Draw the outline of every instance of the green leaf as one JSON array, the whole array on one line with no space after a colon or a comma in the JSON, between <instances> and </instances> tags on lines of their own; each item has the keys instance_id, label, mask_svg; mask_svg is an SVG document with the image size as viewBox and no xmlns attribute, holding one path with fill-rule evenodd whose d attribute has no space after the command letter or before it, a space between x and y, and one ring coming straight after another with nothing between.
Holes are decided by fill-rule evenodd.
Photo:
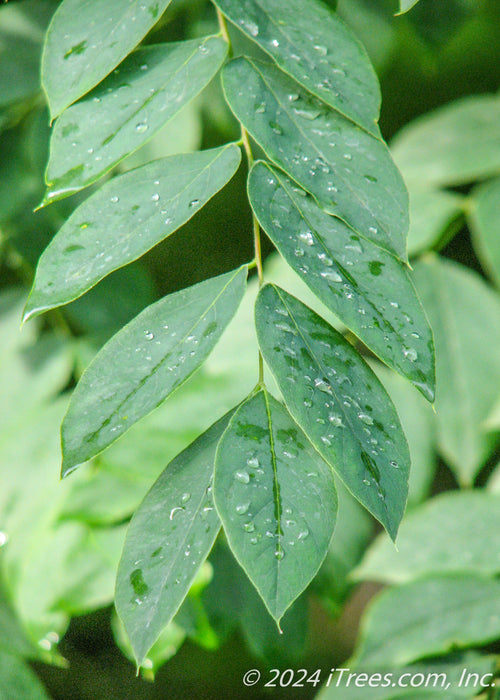
<instances>
[{"instance_id":1,"label":"green leaf","mask_svg":"<svg viewBox=\"0 0 500 700\"><path fill-rule=\"evenodd\" d=\"M379 536L367 553L356 573L356 578L396 583L409 581L426 574L454 572L466 572L491 575L500 574L500 559L494 554L500 551L500 497L483 490L452 492L437 496L405 517L399 531L397 552L387 537Z\"/></svg>"},{"instance_id":2,"label":"green leaf","mask_svg":"<svg viewBox=\"0 0 500 700\"><path fill-rule=\"evenodd\" d=\"M500 581L494 579L465 575L434 577L391 588L381 593L371 605L364 620L359 645L355 654L355 664L360 665L380 666L385 665L403 665L421 658L448 652L453 650L486 644L500 638Z\"/></svg>"},{"instance_id":3,"label":"green leaf","mask_svg":"<svg viewBox=\"0 0 500 700\"><path fill-rule=\"evenodd\" d=\"M464 198L454 192L438 190L421 190L413 186L409 191L410 201L410 227L408 237L408 252L410 256L418 254L437 245L451 226L456 224L462 213Z\"/></svg>"},{"instance_id":4,"label":"green leaf","mask_svg":"<svg viewBox=\"0 0 500 700\"><path fill-rule=\"evenodd\" d=\"M103 450L129 429L129 427L156 407L200 366L213 348L238 307L245 290L247 269L245 265L237 270L208 280L170 295L148 307L118 333L104 346L84 373L72 397L62 428L63 461L62 474L66 475L77 466Z\"/></svg>"},{"instance_id":5,"label":"green leaf","mask_svg":"<svg viewBox=\"0 0 500 700\"><path fill-rule=\"evenodd\" d=\"M28 664L18 657L0 652L0 697L4 700L51 700L44 686L35 673Z\"/></svg>"},{"instance_id":6,"label":"green leaf","mask_svg":"<svg viewBox=\"0 0 500 700\"><path fill-rule=\"evenodd\" d=\"M261 289L256 305L256 327L262 353L276 379L290 413L305 432L317 450L338 474L351 493L381 522L394 540L403 514L407 496L410 461L406 441L394 406L374 373L349 343L320 317L299 301L274 285L267 285Z\"/></svg>"},{"instance_id":7,"label":"green leaf","mask_svg":"<svg viewBox=\"0 0 500 700\"><path fill-rule=\"evenodd\" d=\"M259 161L251 171L248 188L250 202L262 226L284 258L326 306L333 310L346 325L380 358L410 380L431 402L434 397L434 351L431 331L405 266L399 261L366 238L358 236L342 221L323 212L312 199L281 172Z\"/></svg>"},{"instance_id":8,"label":"green leaf","mask_svg":"<svg viewBox=\"0 0 500 700\"><path fill-rule=\"evenodd\" d=\"M98 0L90 4L84 0L64 0L57 9L47 32L42 60L42 83L48 97L52 118L58 115L71 104L100 82L127 56L155 24L171 1L167 0Z\"/></svg>"},{"instance_id":9,"label":"green leaf","mask_svg":"<svg viewBox=\"0 0 500 700\"><path fill-rule=\"evenodd\" d=\"M414 184L420 187L427 186L449 186L465 184L477 179L500 173L500 142L498 138L498 123L500 119L500 97L496 95L467 96L420 117L401 130L392 143L392 152L411 189Z\"/></svg>"},{"instance_id":10,"label":"green leaf","mask_svg":"<svg viewBox=\"0 0 500 700\"><path fill-rule=\"evenodd\" d=\"M46 174L48 189L44 203L66 196L92 183L148 140L206 86L220 67L227 53L227 45L220 37L206 37L201 39L141 48L135 52L104 82L87 97L71 107L56 121L51 140L51 152Z\"/></svg>"},{"instance_id":11,"label":"green leaf","mask_svg":"<svg viewBox=\"0 0 500 700\"><path fill-rule=\"evenodd\" d=\"M323 687L315 700L431 700L444 697L446 691L446 700L454 700L472 697L477 694L478 686L471 681L467 684L463 676L464 668L468 674L477 674L481 678L494 671L494 658L480 655L473 652L465 652L432 659L400 668L358 667L355 670L358 675L354 681L348 682L350 670L334 674L329 685ZM368 673L369 678L365 680L360 674ZM424 681L418 685L423 675ZM417 684L412 687L411 680Z\"/></svg>"},{"instance_id":12,"label":"green leaf","mask_svg":"<svg viewBox=\"0 0 500 700\"><path fill-rule=\"evenodd\" d=\"M419 0L399 0L400 10L398 14L403 14L407 12L415 6Z\"/></svg>"},{"instance_id":13,"label":"green leaf","mask_svg":"<svg viewBox=\"0 0 500 700\"><path fill-rule=\"evenodd\" d=\"M241 154L237 145L230 144L220 148L160 159L112 179L83 203L68 219L46 249L40 259L32 290L25 311L24 320L49 309L76 299L109 273L138 258L185 223L232 177L239 165Z\"/></svg>"},{"instance_id":14,"label":"green leaf","mask_svg":"<svg viewBox=\"0 0 500 700\"><path fill-rule=\"evenodd\" d=\"M500 177L476 188L472 194L468 214L468 218L473 238L473 242L484 267L498 287L500 287L500 238L498 234L500 223Z\"/></svg>"},{"instance_id":15,"label":"green leaf","mask_svg":"<svg viewBox=\"0 0 500 700\"><path fill-rule=\"evenodd\" d=\"M231 549L257 590L273 618L278 622L292 603L307 586L318 570L327 552L336 521L337 500L333 476L330 469L313 449L287 412L265 389L261 389L240 406L232 418L217 448L214 488L214 499Z\"/></svg>"},{"instance_id":16,"label":"green leaf","mask_svg":"<svg viewBox=\"0 0 500 700\"><path fill-rule=\"evenodd\" d=\"M129 528L117 576L116 601L117 610L125 626L139 665L165 626L170 622L182 603L198 570L210 551L220 528L220 522L214 507L211 494L216 446L229 421L230 414L226 414L171 462L155 483L136 512Z\"/></svg>"},{"instance_id":17,"label":"green leaf","mask_svg":"<svg viewBox=\"0 0 500 700\"><path fill-rule=\"evenodd\" d=\"M328 105L376 136L380 134L376 125L380 107L380 93L377 78L362 44L358 41L346 25L330 10L321 3L314 0L290 0L286 3L276 0L216 0L216 4L229 19L274 59L282 69ZM314 32L304 32L305 27L314 28Z\"/></svg>"},{"instance_id":18,"label":"green leaf","mask_svg":"<svg viewBox=\"0 0 500 700\"><path fill-rule=\"evenodd\" d=\"M404 184L385 144L345 118L309 93L273 65L244 58L238 58L228 63L223 72L223 87L231 109L272 161L284 169L292 178L313 195L328 212L342 219L357 232L401 258L406 259L406 236L408 229L408 197Z\"/></svg>"},{"instance_id":19,"label":"green leaf","mask_svg":"<svg viewBox=\"0 0 500 700\"><path fill-rule=\"evenodd\" d=\"M437 363L436 371L437 377L436 403L439 450L455 472L462 484L470 484L494 445L494 440L483 425L498 399L498 388L500 384L500 304L498 295L491 290L477 274L458 264L435 256L429 256L415 267L415 282L434 333Z\"/></svg>"}]
</instances>

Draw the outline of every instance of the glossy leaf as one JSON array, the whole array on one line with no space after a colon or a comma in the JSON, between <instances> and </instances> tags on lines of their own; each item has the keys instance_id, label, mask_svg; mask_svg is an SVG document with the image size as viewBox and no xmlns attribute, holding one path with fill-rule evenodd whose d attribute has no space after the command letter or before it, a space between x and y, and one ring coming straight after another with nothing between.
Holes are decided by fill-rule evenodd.
<instances>
[{"instance_id":1,"label":"glossy leaf","mask_svg":"<svg viewBox=\"0 0 500 700\"><path fill-rule=\"evenodd\" d=\"M500 177L480 186L473 191L468 212L468 216L475 246L482 261L492 280L500 287L500 238L498 234L500 226Z\"/></svg>"},{"instance_id":2,"label":"glossy leaf","mask_svg":"<svg viewBox=\"0 0 500 700\"><path fill-rule=\"evenodd\" d=\"M109 341L100 351L83 375L73 395L62 428L63 462L62 474L66 475L77 466L100 452L127 431L129 427L156 407L203 363L239 306L245 288L247 269L243 267L237 270L203 282L170 295L148 307Z\"/></svg>"},{"instance_id":3,"label":"glossy leaf","mask_svg":"<svg viewBox=\"0 0 500 700\"><path fill-rule=\"evenodd\" d=\"M338 16L317 0L290 0L285 4L277 0L216 0L216 4L229 19L274 59L278 65L311 92L342 114L375 135L379 134L376 124L380 107L380 93L377 79L364 48Z\"/></svg>"},{"instance_id":4,"label":"glossy leaf","mask_svg":"<svg viewBox=\"0 0 500 700\"><path fill-rule=\"evenodd\" d=\"M42 82L48 98L52 117L56 116L72 103L100 82L125 58L155 24L170 3L170 0L101 0L97 0L90 4L84 0L64 0L59 6L52 20L46 38L42 60Z\"/></svg>"},{"instance_id":5,"label":"glossy leaf","mask_svg":"<svg viewBox=\"0 0 500 700\"><path fill-rule=\"evenodd\" d=\"M283 407L262 388L240 406L232 418L217 448L214 488L214 500L232 551L259 593L271 615L278 622L291 604L307 586L318 570L327 552L336 520L337 500L333 477L330 469L309 444L307 439Z\"/></svg>"},{"instance_id":6,"label":"glossy leaf","mask_svg":"<svg viewBox=\"0 0 500 700\"><path fill-rule=\"evenodd\" d=\"M468 647L484 645L500 638L500 581L483 576L465 575L433 577L390 588L379 595L372 603L363 622L359 646L355 654L355 664L372 666L393 665L402 665L419 659Z\"/></svg>"},{"instance_id":7,"label":"glossy leaf","mask_svg":"<svg viewBox=\"0 0 500 700\"><path fill-rule=\"evenodd\" d=\"M484 423L497 400L500 383L500 303L498 297L477 274L453 262L434 256L430 256L415 267L415 283L433 330L436 348L437 368L436 410L437 414L438 448L463 484L470 484L492 448L495 441L487 433ZM486 337L489 342L477 342Z\"/></svg>"},{"instance_id":8,"label":"glossy leaf","mask_svg":"<svg viewBox=\"0 0 500 700\"><path fill-rule=\"evenodd\" d=\"M500 570L500 497L482 490L453 492L437 496L405 517L399 531L397 552L387 537L379 536L367 553L356 573L356 578L393 582L405 582L429 574L453 572L468 572L495 576Z\"/></svg>"},{"instance_id":9,"label":"glossy leaf","mask_svg":"<svg viewBox=\"0 0 500 700\"><path fill-rule=\"evenodd\" d=\"M244 58L237 58L229 63L223 70L223 86L231 109L272 161L284 169L292 178L313 195L328 212L342 219L357 232L401 258L406 259L406 237L408 229L408 197L404 184L385 144L345 118L309 93L273 65Z\"/></svg>"},{"instance_id":10,"label":"glossy leaf","mask_svg":"<svg viewBox=\"0 0 500 700\"><path fill-rule=\"evenodd\" d=\"M419 0L399 0L400 10L399 14L402 14L407 12L415 6Z\"/></svg>"},{"instance_id":11,"label":"glossy leaf","mask_svg":"<svg viewBox=\"0 0 500 700\"><path fill-rule=\"evenodd\" d=\"M500 142L498 138L498 122L500 118L500 97L496 95L467 96L420 117L401 130L392 143L392 150L394 157L411 188L413 183L419 186L449 186L465 184L477 179L500 173Z\"/></svg>"},{"instance_id":12,"label":"glossy leaf","mask_svg":"<svg viewBox=\"0 0 500 700\"><path fill-rule=\"evenodd\" d=\"M284 258L319 298L375 353L390 366L411 380L430 401L434 398L434 350L431 331L405 266L391 255L363 237L358 236L342 221L323 212L311 198L280 171L260 162L254 166L249 179L249 199L262 226Z\"/></svg>"},{"instance_id":13,"label":"glossy leaf","mask_svg":"<svg viewBox=\"0 0 500 700\"><path fill-rule=\"evenodd\" d=\"M350 344L321 318L295 298L272 284L262 288L256 303L256 327L262 353L276 379L290 413L302 428L318 451L335 470L349 490L384 526L394 540L404 510L408 490L409 458L408 449L395 408L376 376Z\"/></svg>"},{"instance_id":14,"label":"glossy leaf","mask_svg":"<svg viewBox=\"0 0 500 700\"><path fill-rule=\"evenodd\" d=\"M234 143L220 148L160 159L112 179L83 203L67 220L46 249L39 262L33 287L25 311L24 320L43 311L74 300L114 270L136 259L188 221L234 174L240 162L240 150Z\"/></svg>"},{"instance_id":15,"label":"glossy leaf","mask_svg":"<svg viewBox=\"0 0 500 700\"><path fill-rule=\"evenodd\" d=\"M477 673L479 677L483 678L494 670L494 658L471 652L464 652L426 660L411 665L396 668L366 667L356 667L357 682L349 682L349 672L337 673L333 675L329 685L324 687L316 697L317 700L431 700L442 699L446 692L446 700L454 700L476 696L478 688L473 682L465 683L463 676L464 669L471 674ZM369 677L365 682L362 673L368 673ZM425 682L419 685L423 675ZM411 679L416 685L412 688Z\"/></svg>"},{"instance_id":16,"label":"glossy leaf","mask_svg":"<svg viewBox=\"0 0 500 700\"><path fill-rule=\"evenodd\" d=\"M98 87L88 96L65 111L55 124L51 140L51 150L46 175L48 188L45 203L68 195L92 183L148 140L206 86L220 67L227 53L227 44L218 37L207 37L196 40L145 47L136 51Z\"/></svg>"},{"instance_id":17,"label":"glossy leaf","mask_svg":"<svg viewBox=\"0 0 500 700\"><path fill-rule=\"evenodd\" d=\"M226 414L171 462L155 483L136 512L129 528L117 576L116 603L118 612L125 626L139 665L162 630L172 619L183 601L198 570L208 554L220 528L220 522L212 500L212 485L216 447L231 415Z\"/></svg>"}]
</instances>

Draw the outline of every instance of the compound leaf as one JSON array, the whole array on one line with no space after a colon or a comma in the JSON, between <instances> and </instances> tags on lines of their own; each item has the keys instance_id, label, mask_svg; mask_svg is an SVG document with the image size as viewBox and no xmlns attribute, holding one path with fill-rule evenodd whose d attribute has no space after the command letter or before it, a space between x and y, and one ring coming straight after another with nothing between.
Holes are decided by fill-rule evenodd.
<instances>
[{"instance_id":1,"label":"compound leaf","mask_svg":"<svg viewBox=\"0 0 500 700\"><path fill-rule=\"evenodd\" d=\"M193 216L234 174L240 162L240 150L236 145L230 144L220 148L188 154L169 157L155 161L112 179L83 203L68 219L41 256L32 290L25 311L24 320L46 310L74 300L111 272L134 260L175 231Z\"/></svg>"},{"instance_id":2,"label":"compound leaf","mask_svg":"<svg viewBox=\"0 0 500 700\"><path fill-rule=\"evenodd\" d=\"M256 588L273 618L278 622L291 604L306 587L317 572L326 555L336 522L337 500L333 475L329 467L315 451L284 408L262 388L242 404L233 416L217 448L214 487L214 500L232 551Z\"/></svg>"},{"instance_id":3,"label":"compound leaf","mask_svg":"<svg viewBox=\"0 0 500 700\"><path fill-rule=\"evenodd\" d=\"M299 301L274 285L266 285L260 291L256 305L256 328L262 353L276 379L288 409L318 451L337 473L350 491L383 525L394 540L403 514L408 492L409 458L408 448L394 405L374 373L349 343L320 317Z\"/></svg>"},{"instance_id":4,"label":"compound leaf","mask_svg":"<svg viewBox=\"0 0 500 700\"><path fill-rule=\"evenodd\" d=\"M113 337L100 351L84 373L73 395L62 426L63 477L77 466L103 450L124 433L137 421L161 403L200 366L213 348L236 311L244 293L248 268L244 266L237 270L205 281L191 287L169 295L148 307Z\"/></svg>"}]
</instances>

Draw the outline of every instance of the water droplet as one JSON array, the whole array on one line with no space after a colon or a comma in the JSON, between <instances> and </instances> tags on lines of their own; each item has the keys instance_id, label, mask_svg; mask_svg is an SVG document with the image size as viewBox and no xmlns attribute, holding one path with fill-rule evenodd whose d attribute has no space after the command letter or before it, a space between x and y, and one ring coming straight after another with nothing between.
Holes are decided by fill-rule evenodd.
<instances>
[{"instance_id":1,"label":"water droplet","mask_svg":"<svg viewBox=\"0 0 500 700\"><path fill-rule=\"evenodd\" d=\"M143 64L140 66L140 70L142 71L146 71L148 69L148 65L147 64Z\"/></svg>"},{"instance_id":2,"label":"water droplet","mask_svg":"<svg viewBox=\"0 0 500 700\"><path fill-rule=\"evenodd\" d=\"M313 48L322 56L326 56L328 51L326 47L322 45L314 45Z\"/></svg>"},{"instance_id":3,"label":"water droplet","mask_svg":"<svg viewBox=\"0 0 500 700\"><path fill-rule=\"evenodd\" d=\"M307 232L303 232L298 235L299 239L305 242L306 244L310 246L314 245L314 239L311 231L305 231Z\"/></svg>"},{"instance_id":4,"label":"water droplet","mask_svg":"<svg viewBox=\"0 0 500 700\"><path fill-rule=\"evenodd\" d=\"M376 235L378 233L378 229L375 227L369 227L368 229L368 233L372 235Z\"/></svg>"},{"instance_id":5,"label":"water droplet","mask_svg":"<svg viewBox=\"0 0 500 700\"><path fill-rule=\"evenodd\" d=\"M257 37L259 33L259 29L257 24L251 21L242 21L241 24L246 31L253 37Z\"/></svg>"},{"instance_id":6,"label":"water droplet","mask_svg":"<svg viewBox=\"0 0 500 700\"><path fill-rule=\"evenodd\" d=\"M150 340L154 339L154 333L151 331L148 330L144 331L145 338L148 340Z\"/></svg>"},{"instance_id":7,"label":"water droplet","mask_svg":"<svg viewBox=\"0 0 500 700\"><path fill-rule=\"evenodd\" d=\"M321 391L330 395L332 395L332 389L329 383L322 378L315 378L314 383L315 387L319 389Z\"/></svg>"},{"instance_id":8,"label":"water droplet","mask_svg":"<svg viewBox=\"0 0 500 700\"><path fill-rule=\"evenodd\" d=\"M191 549L190 545L187 545L184 551L184 555L187 557L189 557L191 553Z\"/></svg>"},{"instance_id":9,"label":"water droplet","mask_svg":"<svg viewBox=\"0 0 500 700\"><path fill-rule=\"evenodd\" d=\"M398 461L392 460L391 459L390 464L393 468L399 468L399 466L397 462Z\"/></svg>"},{"instance_id":10,"label":"water droplet","mask_svg":"<svg viewBox=\"0 0 500 700\"><path fill-rule=\"evenodd\" d=\"M255 113L260 114L264 113L266 110L266 106L265 102L261 102L257 107L256 106Z\"/></svg>"},{"instance_id":11,"label":"water droplet","mask_svg":"<svg viewBox=\"0 0 500 700\"><path fill-rule=\"evenodd\" d=\"M172 521L176 514L184 510L184 508L179 506L171 509L169 516L169 519Z\"/></svg>"},{"instance_id":12,"label":"water droplet","mask_svg":"<svg viewBox=\"0 0 500 700\"><path fill-rule=\"evenodd\" d=\"M272 41L270 42L273 47L278 47L279 45L279 41L276 39L272 39L274 40L270 40Z\"/></svg>"},{"instance_id":13,"label":"water droplet","mask_svg":"<svg viewBox=\"0 0 500 700\"><path fill-rule=\"evenodd\" d=\"M116 203L119 202L119 198L118 196L114 196L110 198L110 200L112 203Z\"/></svg>"},{"instance_id":14,"label":"water droplet","mask_svg":"<svg viewBox=\"0 0 500 700\"><path fill-rule=\"evenodd\" d=\"M409 360L411 362L415 362L418 358L418 353L412 348L404 348L403 350L403 354L405 358Z\"/></svg>"},{"instance_id":15,"label":"water droplet","mask_svg":"<svg viewBox=\"0 0 500 700\"><path fill-rule=\"evenodd\" d=\"M364 485L369 486L370 486L370 480L366 479L364 479L362 480Z\"/></svg>"},{"instance_id":16,"label":"water droplet","mask_svg":"<svg viewBox=\"0 0 500 700\"><path fill-rule=\"evenodd\" d=\"M258 458L255 456L251 456L253 457L248 458L247 463L246 461L248 467L255 468L260 466L260 464Z\"/></svg>"},{"instance_id":17,"label":"water droplet","mask_svg":"<svg viewBox=\"0 0 500 700\"><path fill-rule=\"evenodd\" d=\"M158 193L154 193L151 197L152 201L158 202L160 198L160 195Z\"/></svg>"},{"instance_id":18,"label":"water droplet","mask_svg":"<svg viewBox=\"0 0 500 700\"><path fill-rule=\"evenodd\" d=\"M243 526L244 531L250 533L254 531L255 530L255 526L254 523L250 522L246 523Z\"/></svg>"},{"instance_id":19,"label":"water droplet","mask_svg":"<svg viewBox=\"0 0 500 700\"><path fill-rule=\"evenodd\" d=\"M332 413L333 414L329 414L328 418L330 423L335 427L340 427L344 425L340 416Z\"/></svg>"},{"instance_id":20,"label":"water droplet","mask_svg":"<svg viewBox=\"0 0 500 700\"><path fill-rule=\"evenodd\" d=\"M327 437L322 435L321 440L326 446L331 446L331 440Z\"/></svg>"},{"instance_id":21,"label":"water droplet","mask_svg":"<svg viewBox=\"0 0 500 700\"><path fill-rule=\"evenodd\" d=\"M360 413L359 412L358 417L361 421L367 425L373 425L373 421L372 417L365 413Z\"/></svg>"},{"instance_id":22,"label":"water droplet","mask_svg":"<svg viewBox=\"0 0 500 700\"><path fill-rule=\"evenodd\" d=\"M7 542L8 540L8 536L6 532L0 531L0 547L4 546Z\"/></svg>"},{"instance_id":23,"label":"water droplet","mask_svg":"<svg viewBox=\"0 0 500 700\"><path fill-rule=\"evenodd\" d=\"M288 99L290 102L294 102L298 100L299 99L299 95L296 93L291 93L288 95Z\"/></svg>"},{"instance_id":24,"label":"water droplet","mask_svg":"<svg viewBox=\"0 0 500 700\"><path fill-rule=\"evenodd\" d=\"M390 305L394 308L399 308L399 304L396 302L392 301L391 303L390 301Z\"/></svg>"},{"instance_id":25,"label":"water droplet","mask_svg":"<svg viewBox=\"0 0 500 700\"><path fill-rule=\"evenodd\" d=\"M302 540L308 537L309 533L309 531L307 527L305 527L298 533L297 538L298 540Z\"/></svg>"},{"instance_id":26,"label":"water droplet","mask_svg":"<svg viewBox=\"0 0 500 700\"><path fill-rule=\"evenodd\" d=\"M184 492L181 497L181 501L182 503L186 503L190 500L191 496L191 493L187 492Z\"/></svg>"},{"instance_id":27,"label":"water droplet","mask_svg":"<svg viewBox=\"0 0 500 700\"><path fill-rule=\"evenodd\" d=\"M240 515L244 515L248 510L250 506L250 502L246 502L236 506L235 511Z\"/></svg>"},{"instance_id":28,"label":"water droplet","mask_svg":"<svg viewBox=\"0 0 500 700\"><path fill-rule=\"evenodd\" d=\"M199 206L200 202L198 199L194 199L190 201L189 206L189 207L193 208Z\"/></svg>"},{"instance_id":29,"label":"water droplet","mask_svg":"<svg viewBox=\"0 0 500 700\"><path fill-rule=\"evenodd\" d=\"M234 473L234 478L241 483L248 484L250 480L250 476L249 476L248 472L247 472L243 470L239 470Z\"/></svg>"},{"instance_id":30,"label":"water droplet","mask_svg":"<svg viewBox=\"0 0 500 700\"><path fill-rule=\"evenodd\" d=\"M275 550L274 554L276 559L281 560L282 560L284 556L284 552L283 549L279 548Z\"/></svg>"},{"instance_id":31,"label":"water droplet","mask_svg":"<svg viewBox=\"0 0 500 700\"><path fill-rule=\"evenodd\" d=\"M321 114L321 110L317 109L306 109L297 107L297 108L292 109L296 115L309 121L314 121Z\"/></svg>"},{"instance_id":32,"label":"water droplet","mask_svg":"<svg viewBox=\"0 0 500 700\"><path fill-rule=\"evenodd\" d=\"M294 253L296 257L303 257L305 254L305 252L303 248L301 248L297 247L296 249L295 247Z\"/></svg>"},{"instance_id":33,"label":"water droplet","mask_svg":"<svg viewBox=\"0 0 500 700\"><path fill-rule=\"evenodd\" d=\"M333 263L332 259L328 257L325 253L320 253L319 255L318 253L318 258L325 266L329 267L333 265Z\"/></svg>"},{"instance_id":34,"label":"water droplet","mask_svg":"<svg viewBox=\"0 0 500 700\"><path fill-rule=\"evenodd\" d=\"M279 135L283 135L283 130L281 126L277 123L273 121L269 121L269 125L275 134Z\"/></svg>"},{"instance_id":35,"label":"water droplet","mask_svg":"<svg viewBox=\"0 0 500 700\"><path fill-rule=\"evenodd\" d=\"M199 50L200 53L205 55L206 54L210 51L209 50L205 45L201 45L198 50Z\"/></svg>"},{"instance_id":36,"label":"water droplet","mask_svg":"<svg viewBox=\"0 0 500 700\"><path fill-rule=\"evenodd\" d=\"M148 127L147 123L143 122L139 122L135 127L135 130L139 133L144 133L147 131Z\"/></svg>"},{"instance_id":37,"label":"water droplet","mask_svg":"<svg viewBox=\"0 0 500 700\"><path fill-rule=\"evenodd\" d=\"M321 271L320 276L330 281L335 282L341 282L343 281L341 276L336 272L332 270Z\"/></svg>"}]
</instances>

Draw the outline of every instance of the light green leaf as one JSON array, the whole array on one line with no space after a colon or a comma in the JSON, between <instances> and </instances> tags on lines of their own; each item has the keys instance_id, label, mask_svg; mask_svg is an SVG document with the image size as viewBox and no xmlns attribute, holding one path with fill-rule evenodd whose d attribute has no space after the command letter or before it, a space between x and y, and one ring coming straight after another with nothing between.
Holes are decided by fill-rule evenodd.
<instances>
[{"instance_id":1,"label":"light green leaf","mask_svg":"<svg viewBox=\"0 0 500 700\"><path fill-rule=\"evenodd\" d=\"M358 667L355 670L358 675L354 681L348 682L350 669L333 675L329 686L324 686L315 700L431 700L445 697L449 700L472 697L477 694L478 686L472 681L473 675L469 683L464 682L463 672L465 668L467 674L477 674L481 678L492 678L488 674L494 670L494 658L480 655L473 652L465 652L432 659L400 668ZM362 673L367 673L369 677L365 682ZM411 682L418 684L423 679L422 684L412 687Z\"/></svg>"},{"instance_id":2,"label":"light green leaf","mask_svg":"<svg viewBox=\"0 0 500 700\"><path fill-rule=\"evenodd\" d=\"M466 572L491 575L500 574L500 497L483 490L452 492L437 496L409 514L404 518L399 531L397 552L387 537L380 535L368 551L356 572L356 578L396 583L409 581L426 574L454 572Z\"/></svg>"},{"instance_id":3,"label":"light green leaf","mask_svg":"<svg viewBox=\"0 0 500 700\"><path fill-rule=\"evenodd\" d=\"M410 201L410 227L408 237L408 252L410 256L422 253L438 244L449 227L456 223L462 213L464 198L456 193L442 190L421 190L413 186L409 191Z\"/></svg>"},{"instance_id":4,"label":"light green leaf","mask_svg":"<svg viewBox=\"0 0 500 700\"><path fill-rule=\"evenodd\" d=\"M259 162L252 169L248 184L250 202L262 226L284 258L326 306L333 310L346 325L380 358L410 380L431 402L434 397L434 351L431 331L405 266L399 261L366 238L358 236L342 221L323 212L311 198L280 171Z\"/></svg>"},{"instance_id":5,"label":"light green leaf","mask_svg":"<svg viewBox=\"0 0 500 700\"><path fill-rule=\"evenodd\" d=\"M392 151L395 159L411 189L414 184L420 187L427 186L448 186L465 184L477 179L500 173L500 141L498 137L498 125L500 118L500 95L479 95L463 98L420 117L401 130L392 143Z\"/></svg>"},{"instance_id":6,"label":"light green leaf","mask_svg":"<svg viewBox=\"0 0 500 700\"><path fill-rule=\"evenodd\" d=\"M35 673L28 664L18 657L0 652L0 697L4 700L51 700L45 688Z\"/></svg>"},{"instance_id":7,"label":"light green leaf","mask_svg":"<svg viewBox=\"0 0 500 700\"><path fill-rule=\"evenodd\" d=\"M92 183L148 140L208 84L221 65L227 53L227 45L220 37L206 37L201 39L141 48L133 53L121 67L87 97L71 107L56 122L51 140L51 150L46 175L48 188L45 203L68 195Z\"/></svg>"},{"instance_id":8,"label":"light green leaf","mask_svg":"<svg viewBox=\"0 0 500 700\"><path fill-rule=\"evenodd\" d=\"M500 638L500 581L494 579L465 575L434 577L391 588L381 593L371 605L362 624L360 642L353 661L358 665L380 666L385 665L403 665L422 658L473 646L483 645Z\"/></svg>"},{"instance_id":9,"label":"light green leaf","mask_svg":"<svg viewBox=\"0 0 500 700\"><path fill-rule=\"evenodd\" d=\"M47 32L42 60L42 83L48 97L52 118L58 115L72 103L85 94L111 72L134 48L155 24L170 3L169 0L95 0L90 4L85 0L64 0L57 9Z\"/></svg>"},{"instance_id":10,"label":"light green leaf","mask_svg":"<svg viewBox=\"0 0 500 700\"><path fill-rule=\"evenodd\" d=\"M380 93L377 79L363 46L337 16L323 4L314 0L290 0L286 3L275 0L216 0L216 4L229 19L273 58L280 67L311 92L342 114L376 136L380 134L376 125L380 106ZM308 32L303 29L314 27L314 31Z\"/></svg>"},{"instance_id":11,"label":"light green leaf","mask_svg":"<svg viewBox=\"0 0 500 700\"><path fill-rule=\"evenodd\" d=\"M24 319L76 299L112 271L133 261L184 224L233 176L240 162L240 149L233 143L220 148L160 159L112 179L83 203L68 219L46 249L39 262L33 287L25 310Z\"/></svg>"},{"instance_id":12,"label":"light green leaf","mask_svg":"<svg viewBox=\"0 0 500 700\"><path fill-rule=\"evenodd\" d=\"M208 280L170 295L148 307L118 333L104 346L84 373L73 395L62 426L63 463L62 474L66 475L77 466L103 450L129 429L129 427L160 404L203 363L236 311L245 291L247 270L245 266L235 271Z\"/></svg>"},{"instance_id":13,"label":"light green leaf","mask_svg":"<svg viewBox=\"0 0 500 700\"><path fill-rule=\"evenodd\" d=\"M230 62L223 71L223 86L231 109L272 161L284 169L292 178L313 195L328 212L342 219L357 232L401 258L406 259L406 237L408 229L408 197L404 184L385 144L345 118L309 93L273 65L244 58L239 58Z\"/></svg>"},{"instance_id":14,"label":"light green leaf","mask_svg":"<svg viewBox=\"0 0 500 700\"><path fill-rule=\"evenodd\" d=\"M398 14L403 14L407 12L416 5L419 0L399 0L400 10Z\"/></svg>"},{"instance_id":15,"label":"light green leaf","mask_svg":"<svg viewBox=\"0 0 500 700\"><path fill-rule=\"evenodd\" d=\"M494 282L500 287L500 238L499 234L500 226L500 178L495 179L476 188L472 194L468 211L468 217L475 247L484 266Z\"/></svg>"},{"instance_id":16,"label":"light green leaf","mask_svg":"<svg viewBox=\"0 0 500 700\"><path fill-rule=\"evenodd\" d=\"M492 291L477 274L453 262L434 256L429 256L415 267L415 282L432 327L436 346L437 373L436 407L439 450L464 485L471 483L493 446L494 438L488 434L483 424L498 399L498 388L500 384L500 302L497 294ZM487 342L479 341L486 338Z\"/></svg>"},{"instance_id":17,"label":"light green leaf","mask_svg":"<svg viewBox=\"0 0 500 700\"><path fill-rule=\"evenodd\" d=\"M134 515L127 536L117 575L116 604L118 612L125 626L137 660L140 664L164 627L170 622L182 603L197 572L212 547L220 527L220 522L214 507L211 494L216 446L229 421L230 414L225 415L171 462L155 483Z\"/></svg>"},{"instance_id":18,"label":"light green leaf","mask_svg":"<svg viewBox=\"0 0 500 700\"><path fill-rule=\"evenodd\" d=\"M299 301L273 285L262 287L256 305L256 327L262 353L276 379L290 413L302 428L318 451L335 470L349 490L384 526L394 540L403 514L407 496L410 463L407 445L394 406L374 373L349 343L320 317Z\"/></svg>"},{"instance_id":19,"label":"light green leaf","mask_svg":"<svg viewBox=\"0 0 500 700\"><path fill-rule=\"evenodd\" d=\"M278 622L291 604L307 586L318 570L327 552L336 521L337 500L333 476L330 469L309 444L305 436L282 406L262 388L242 404L233 416L217 448L214 488L214 499L231 549L257 590L273 618Z\"/></svg>"}]
</instances>

